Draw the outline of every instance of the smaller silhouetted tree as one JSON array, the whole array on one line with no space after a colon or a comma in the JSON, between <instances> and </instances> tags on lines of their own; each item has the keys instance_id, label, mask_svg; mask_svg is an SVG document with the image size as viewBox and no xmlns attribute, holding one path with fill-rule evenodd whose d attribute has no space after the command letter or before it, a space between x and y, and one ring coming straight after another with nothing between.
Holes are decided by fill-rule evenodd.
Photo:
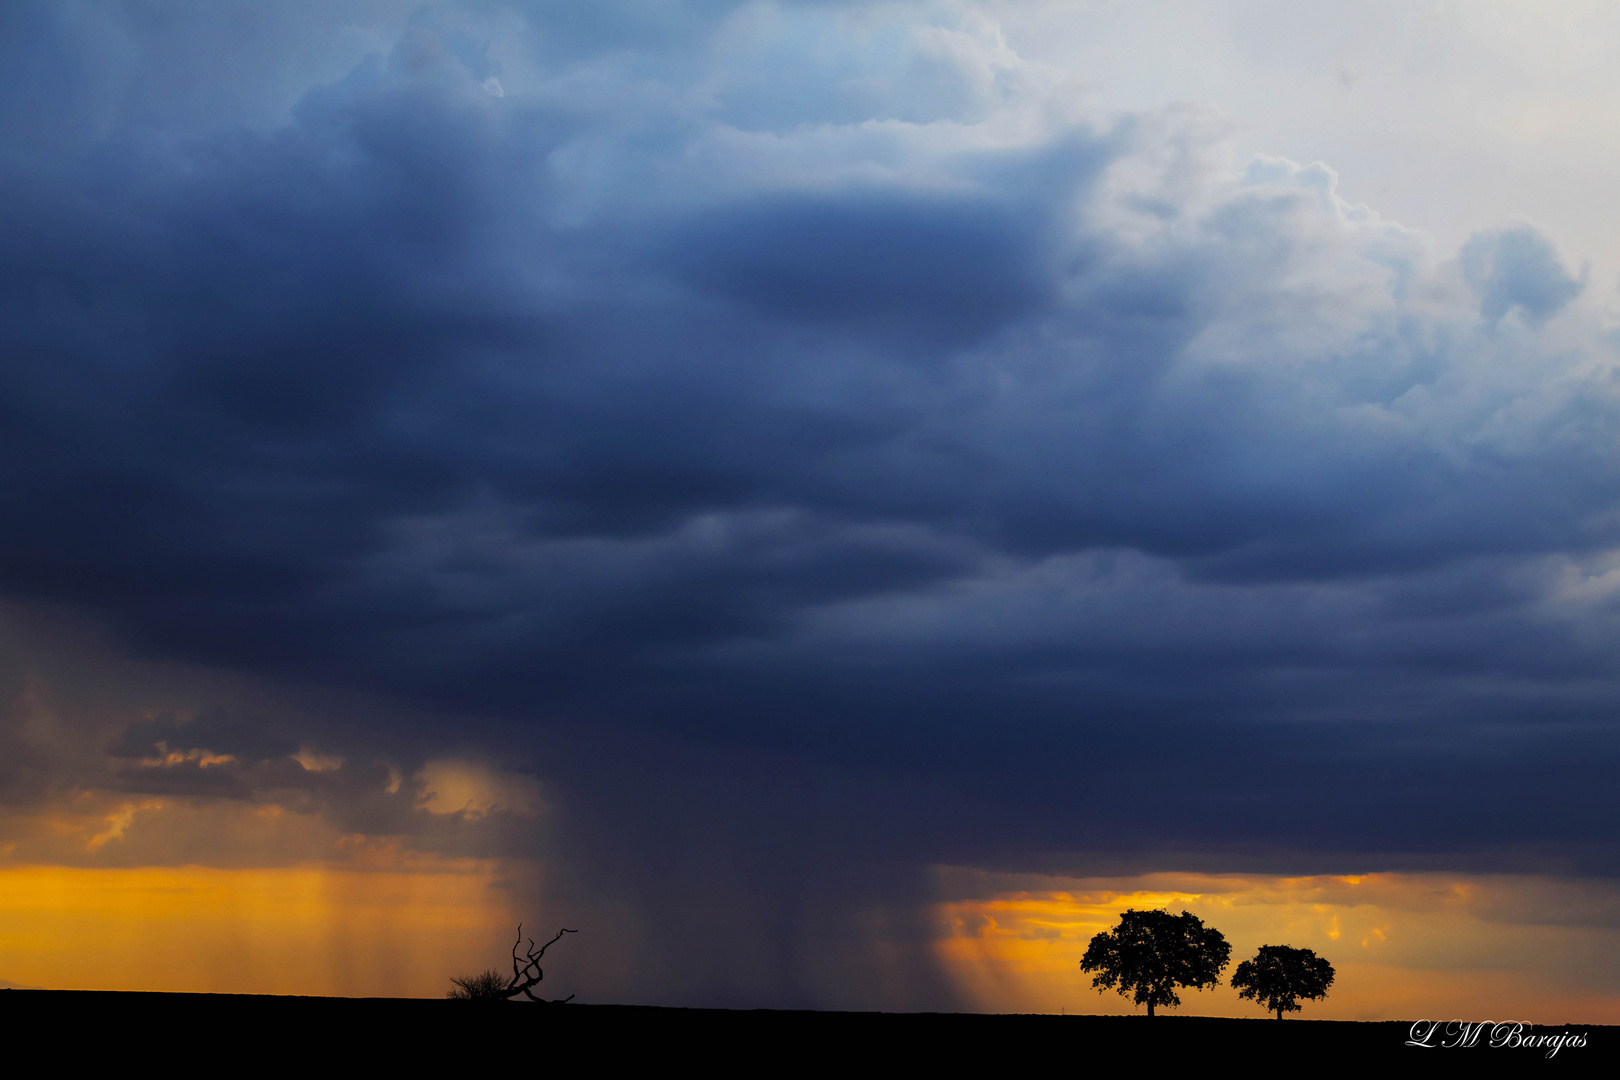
<instances>
[{"instance_id":1,"label":"smaller silhouetted tree","mask_svg":"<svg viewBox=\"0 0 1620 1080\"><path fill-rule=\"evenodd\" d=\"M1232 987L1239 990L1239 996L1262 1003L1268 1011L1276 1011L1279 1021L1285 1012L1300 1011L1299 998L1316 1000L1324 998L1335 974L1331 964L1308 949L1263 945L1254 959L1241 962L1231 980Z\"/></svg>"},{"instance_id":2,"label":"smaller silhouetted tree","mask_svg":"<svg viewBox=\"0 0 1620 1080\"><path fill-rule=\"evenodd\" d=\"M531 937L526 952L518 953L524 937L519 923L517 939L512 948L513 975L509 978L492 969L476 975L450 978L454 988L446 994L451 999L483 1001L505 1000L521 994L535 1002L551 1004L559 1004L572 1000L573 994L567 998L550 1001L536 996L532 991L544 978L540 962L548 948L574 929L562 929L549 941L537 949Z\"/></svg>"},{"instance_id":3,"label":"smaller silhouetted tree","mask_svg":"<svg viewBox=\"0 0 1620 1080\"><path fill-rule=\"evenodd\" d=\"M1132 995L1137 1005L1145 1005L1151 1018L1157 1006L1179 1006L1178 987L1202 988L1215 986L1230 957L1230 945L1218 930L1205 927L1201 920L1184 910L1178 917L1163 910L1125 911L1115 929L1094 936L1081 963L1083 972L1097 972L1092 983L1100 992L1114 988L1122 995Z\"/></svg>"}]
</instances>

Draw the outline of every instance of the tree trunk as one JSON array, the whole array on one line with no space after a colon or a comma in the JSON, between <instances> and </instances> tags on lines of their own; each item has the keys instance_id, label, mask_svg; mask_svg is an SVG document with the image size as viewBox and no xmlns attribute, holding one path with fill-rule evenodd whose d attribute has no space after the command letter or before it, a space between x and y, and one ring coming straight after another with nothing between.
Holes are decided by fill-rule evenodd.
<instances>
[{"instance_id":1,"label":"tree trunk","mask_svg":"<svg viewBox=\"0 0 1620 1080\"><path fill-rule=\"evenodd\" d=\"M1154 1016L1154 1004L1151 1000L1147 1004L1148 1013L1147 1014L1150 1018Z\"/></svg>"}]
</instances>

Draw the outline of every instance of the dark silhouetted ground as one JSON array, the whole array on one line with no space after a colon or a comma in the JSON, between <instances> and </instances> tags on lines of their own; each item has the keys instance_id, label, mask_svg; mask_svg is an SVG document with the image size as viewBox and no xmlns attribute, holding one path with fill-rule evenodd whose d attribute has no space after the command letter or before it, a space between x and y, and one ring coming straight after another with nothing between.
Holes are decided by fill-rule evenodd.
<instances>
[{"instance_id":1,"label":"dark silhouetted ground","mask_svg":"<svg viewBox=\"0 0 1620 1080\"><path fill-rule=\"evenodd\" d=\"M52 1060L81 1065L94 1061L157 1062L179 1068L325 1075L330 1069L525 1069L539 1072L636 1068L779 1073L826 1069L917 1069L1006 1073L1221 1061L1292 1062L1297 1069L1318 1070L1325 1062L1403 1062L1425 1068L1521 1066L1571 1068L1617 1061L1620 1028L1578 1024L1525 1030L1531 1035L1584 1034L1586 1046L1565 1046L1547 1061L1545 1048L1506 1047L1418 1048L1406 1046L1413 1023L1186 1017L912 1014L682 1009L608 1005L483 1004L431 999L365 999L68 991L0 990L0 1018L13 1046L59 1047Z\"/></svg>"}]
</instances>

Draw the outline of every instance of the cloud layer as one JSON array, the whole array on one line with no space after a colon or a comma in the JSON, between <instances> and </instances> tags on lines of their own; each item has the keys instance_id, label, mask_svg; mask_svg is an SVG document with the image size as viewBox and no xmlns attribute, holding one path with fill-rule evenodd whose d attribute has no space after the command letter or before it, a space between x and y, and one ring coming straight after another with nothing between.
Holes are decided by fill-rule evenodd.
<instances>
[{"instance_id":1,"label":"cloud layer","mask_svg":"<svg viewBox=\"0 0 1620 1080\"><path fill-rule=\"evenodd\" d=\"M106 744L119 791L226 799L297 789L356 827L405 832L422 796L385 769L383 744L411 771L474 747L542 778L572 832L553 853L689 918L720 888L760 917L762 942L820 912L927 892L915 869L934 863L1045 871L1469 869L1615 873L1613 774L1620 407L1613 333L1577 269L1525 221L1479 232L1454 254L1342 197L1327 165L1226 160L1224 120L1193 108L1094 116L1059 71L1021 59L975 8L696 4L598 17L546 5L252 7L145 21L136 7L25 5L6 18L7 111L0 179L1 590L10 601L89 612L136 653L397 703L393 720L258 723L230 711L130 712ZM50 784L10 768L7 797L26 802ZM356 762L324 772L295 760L305 750ZM541 843L520 829L495 847Z\"/></svg>"}]
</instances>

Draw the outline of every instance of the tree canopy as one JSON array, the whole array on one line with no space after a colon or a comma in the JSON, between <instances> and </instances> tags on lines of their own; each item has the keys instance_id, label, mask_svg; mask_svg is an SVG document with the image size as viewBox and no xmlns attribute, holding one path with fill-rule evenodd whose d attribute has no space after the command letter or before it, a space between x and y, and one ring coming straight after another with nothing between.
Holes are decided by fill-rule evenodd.
<instances>
[{"instance_id":1,"label":"tree canopy","mask_svg":"<svg viewBox=\"0 0 1620 1080\"><path fill-rule=\"evenodd\" d=\"M1308 949L1267 945L1261 947L1255 958L1242 962L1235 971L1231 981L1239 996L1260 1002L1269 1011L1275 1011L1280 1020L1285 1012L1301 1010L1297 999L1324 999L1335 974L1331 964Z\"/></svg>"},{"instance_id":2,"label":"tree canopy","mask_svg":"<svg viewBox=\"0 0 1620 1080\"><path fill-rule=\"evenodd\" d=\"M1146 1005L1150 1017L1158 1006L1179 1006L1178 987L1205 988L1219 984L1219 975L1229 961L1231 947L1219 931L1205 926L1200 919L1184 910L1178 917L1164 910L1132 911L1122 913L1120 923L1114 929L1094 936L1081 963L1082 971L1096 973L1092 984L1100 991L1114 988L1122 995L1132 995L1137 1005Z\"/></svg>"}]
</instances>

